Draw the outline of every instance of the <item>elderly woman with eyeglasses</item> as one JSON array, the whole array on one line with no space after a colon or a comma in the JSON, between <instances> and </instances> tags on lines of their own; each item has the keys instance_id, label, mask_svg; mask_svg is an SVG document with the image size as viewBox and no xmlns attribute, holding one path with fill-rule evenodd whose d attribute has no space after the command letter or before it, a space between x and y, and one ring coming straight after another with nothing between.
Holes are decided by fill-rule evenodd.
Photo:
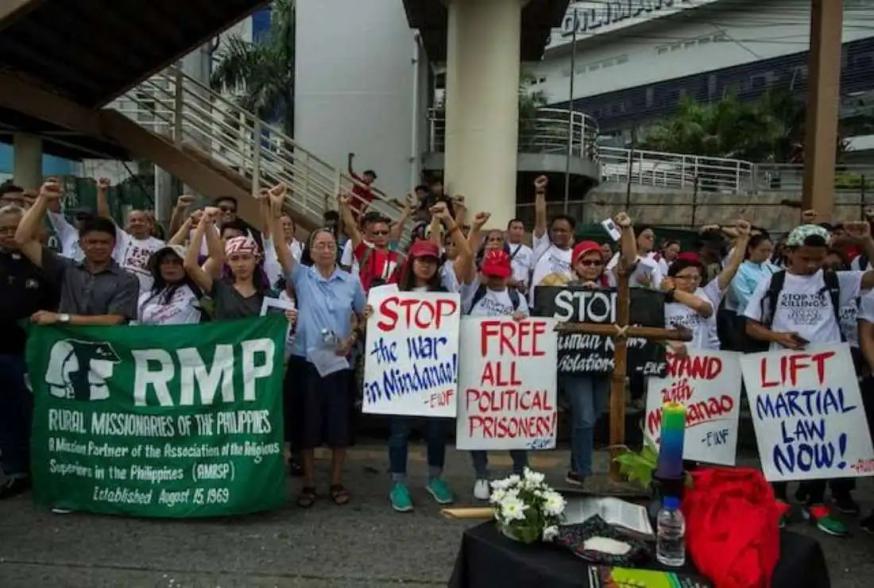
<instances>
[{"instance_id":1,"label":"elderly woman with eyeglasses","mask_svg":"<svg viewBox=\"0 0 874 588\"><path fill-rule=\"evenodd\" d=\"M341 270L337 264L337 243L334 233L327 229L317 229L311 233L308 244L313 266L303 266L294 259L288 247L276 240L277 258L285 273L287 282L295 291L299 313L296 336L289 363L289 370L294 370L294 380L300 384L291 396L293 446L301 451L303 470L303 486L296 502L302 508L311 508L317 497L314 479L314 449L324 444L332 449L332 463L329 496L336 505L349 503L350 495L342 482L342 471L347 447L351 445L353 400L349 383L352 373L347 359L358 333L353 327L353 313L360 316L366 304L363 287L358 277ZM287 189L281 184L269 190L272 234L281 235L281 218Z\"/></svg>"}]
</instances>

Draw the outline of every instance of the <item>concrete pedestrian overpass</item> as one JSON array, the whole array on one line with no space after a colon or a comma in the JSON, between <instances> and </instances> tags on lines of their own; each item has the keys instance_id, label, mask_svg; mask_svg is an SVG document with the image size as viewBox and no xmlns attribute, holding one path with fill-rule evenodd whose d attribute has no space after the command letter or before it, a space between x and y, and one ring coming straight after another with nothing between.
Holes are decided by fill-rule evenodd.
<instances>
[{"instance_id":1,"label":"concrete pedestrian overpass","mask_svg":"<svg viewBox=\"0 0 874 588\"><path fill-rule=\"evenodd\" d=\"M147 158L204 195L236 195L242 216L257 220L257 207L250 196L266 183L285 180L294 190L288 206L302 226L316 226L339 190L353 181L285 134L170 66L181 57L257 8L268 0L150 0L146 2L75 2L39 0L6 0L0 4L0 141L15 144L16 180L30 187L39 185L41 153L77 158ZM553 27L559 25L569 0L402 0L410 26L420 29L430 60L447 62L447 100L441 152L447 181L453 191L466 194L474 209L490 210L497 225L515 215L516 184L519 144L518 90L520 61L539 59ZM380 194L376 205L395 217L397 206ZM587 172L596 177L596 163Z\"/></svg>"}]
</instances>

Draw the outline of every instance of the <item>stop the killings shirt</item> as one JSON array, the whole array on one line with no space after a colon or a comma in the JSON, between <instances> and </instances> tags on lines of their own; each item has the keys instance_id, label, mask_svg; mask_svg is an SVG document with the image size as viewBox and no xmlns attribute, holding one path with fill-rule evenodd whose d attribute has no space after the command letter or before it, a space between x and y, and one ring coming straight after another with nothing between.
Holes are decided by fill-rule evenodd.
<instances>
[{"instance_id":1,"label":"stop the killings shirt","mask_svg":"<svg viewBox=\"0 0 874 588\"><path fill-rule=\"evenodd\" d=\"M784 287L780 293L773 315L771 330L775 332L794 332L812 343L836 343L841 341L841 331L832 306L830 294L826 288L822 270L810 275L797 275L786 272ZM860 295L861 282L864 272L836 272L840 291L840 307L849 304ZM762 322L762 301L767 295L772 276L768 276L760 282L750 298L745 311L745 316L753 320ZM780 350L779 344L771 343L771 350Z\"/></svg>"}]
</instances>

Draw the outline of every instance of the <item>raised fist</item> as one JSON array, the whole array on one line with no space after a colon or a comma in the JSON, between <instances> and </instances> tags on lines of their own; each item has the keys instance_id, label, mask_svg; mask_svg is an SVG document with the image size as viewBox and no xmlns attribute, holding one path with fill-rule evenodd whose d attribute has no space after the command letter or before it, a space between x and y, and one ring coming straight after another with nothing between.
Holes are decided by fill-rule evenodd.
<instances>
[{"instance_id":1,"label":"raised fist","mask_svg":"<svg viewBox=\"0 0 874 588\"><path fill-rule=\"evenodd\" d=\"M624 229L632 227L632 221L628 214L624 212L620 212L615 216L614 221L619 227Z\"/></svg>"},{"instance_id":2,"label":"raised fist","mask_svg":"<svg viewBox=\"0 0 874 588\"><path fill-rule=\"evenodd\" d=\"M176 204L177 208L183 209L187 208L193 204L195 200L195 196L185 194L181 194L177 199Z\"/></svg>"},{"instance_id":3,"label":"raised fist","mask_svg":"<svg viewBox=\"0 0 874 588\"><path fill-rule=\"evenodd\" d=\"M534 181L534 185L536 192L545 192L548 185L548 178L544 175L539 175Z\"/></svg>"},{"instance_id":4,"label":"raised fist","mask_svg":"<svg viewBox=\"0 0 874 588\"><path fill-rule=\"evenodd\" d=\"M45 198L52 200L60 199L62 195L60 183L55 178L49 178L40 187L39 195Z\"/></svg>"},{"instance_id":5,"label":"raised fist","mask_svg":"<svg viewBox=\"0 0 874 588\"><path fill-rule=\"evenodd\" d=\"M473 221L473 225L475 229L479 229L483 227L487 223L491 216L490 212L478 212L474 217Z\"/></svg>"},{"instance_id":6,"label":"raised fist","mask_svg":"<svg viewBox=\"0 0 874 588\"><path fill-rule=\"evenodd\" d=\"M108 178L102 177L97 180L97 186L99 190L106 191L111 187L111 182Z\"/></svg>"}]
</instances>

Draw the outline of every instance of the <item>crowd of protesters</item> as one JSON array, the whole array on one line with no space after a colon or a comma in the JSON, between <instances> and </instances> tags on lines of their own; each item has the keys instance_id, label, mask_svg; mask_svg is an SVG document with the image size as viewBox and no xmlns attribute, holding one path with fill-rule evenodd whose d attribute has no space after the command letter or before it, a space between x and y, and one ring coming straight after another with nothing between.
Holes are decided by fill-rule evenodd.
<instances>
[{"instance_id":1,"label":"crowd of protesters","mask_svg":"<svg viewBox=\"0 0 874 588\"><path fill-rule=\"evenodd\" d=\"M344 458L353 438L353 415L358 397L354 368L361 363L360 347L371 308L365 303L369 289L395 283L400 291L460 293L463 313L473 316L510 316L519 321L529 315L537 286L571 285L594 289L614 288L623 273L632 287L660 290L665 294L665 326L690 330L691 341L667 343L676 355L697 349L751 352L847 341L851 346L866 405L873 394L871 373L874 368L874 281L874 243L869 222L818 225L812 211L781 241L747 222L702 228L695 248L684 251L679 240L661 239L654 227L635 225L626 212L614 216L620 239L578 240L576 219L566 215L546 216L547 177L535 179L535 218L529 247L525 222L513 218L505 228L489 227L489 212L468 213L463 196L448 197L440 180L419 186L406 199L396 222L373 210L375 172L354 173L351 153L349 164L356 188L338 196L338 210L325 213L324 226L302 237L285 207L291 195L282 184L260 193L260 228L238 219L236 199L218 196L210 205L192 211L195 199L184 194L177 200L164 241L150 211L131 210L122 228L109 215L110 182L98 179L96 211L70 220L63 213L61 184L51 178L32 194L7 182L0 189L0 326L0 460L6 480L0 498L28 489L30 396L26 385L24 319L40 325L178 325L258 316L265 296L293 300L284 397L289 467L303 478L296 504L307 509L319 499L314 472L314 449L324 445L333 451L327 497L340 506L353 498L343 482ZM453 503L456 495L442 476L450 434L447 419L391 416L387 441L390 505L400 513L414 508L407 475L410 429L422 427L427 449L426 491L440 504ZM569 408L571 458L566 481L581 487L592 474L595 424L607 408L607 376L562 376L558 383ZM827 534L846 535L846 525L834 514L859 515L852 479L802 481L794 494L803 514ZM490 492L487 452L472 451L475 499L487 500ZM347 366L322 377L314 365L314 353L328 349ZM521 474L528 461L525 450L510 451L513 471ZM630 378L632 398L639 403L644 382ZM786 483L774 485L775 495L789 507ZM874 532L872 516L863 519L862 528ZM402 251L407 222L411 224L409 245ZM54 249L45 244L50 231L56 236Z\"/></svg>"}]
</instances>

